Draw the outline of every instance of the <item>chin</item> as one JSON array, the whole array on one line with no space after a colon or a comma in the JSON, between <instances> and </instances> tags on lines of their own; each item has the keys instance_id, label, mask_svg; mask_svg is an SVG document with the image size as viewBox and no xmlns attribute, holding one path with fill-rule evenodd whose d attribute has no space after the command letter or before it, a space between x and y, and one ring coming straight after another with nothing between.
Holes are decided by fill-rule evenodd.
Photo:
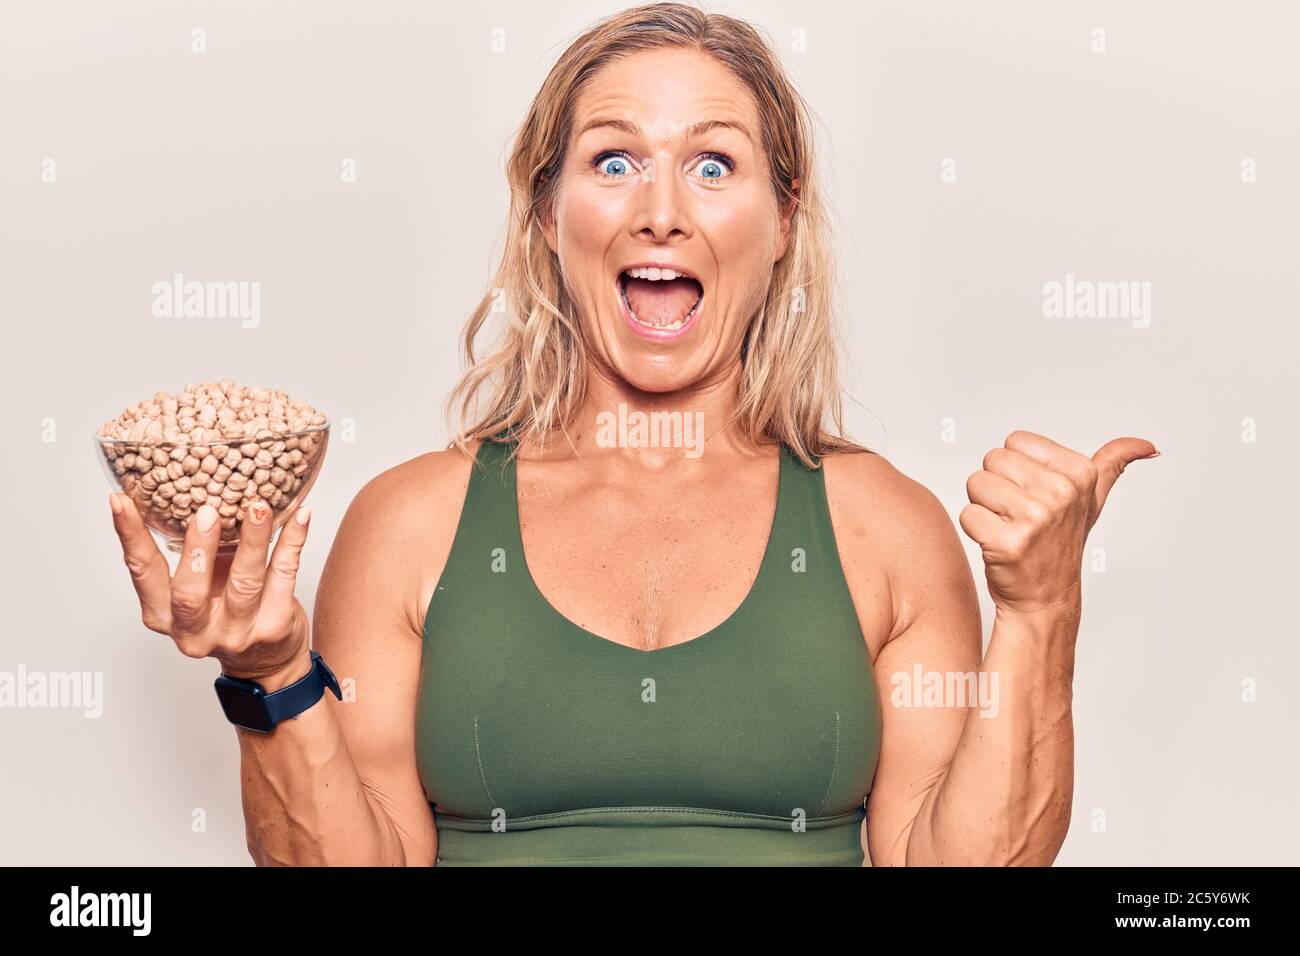
<instances>
[{"instance_id":1,"label":"chin","mask_svg":"<svg viewBox=\"0 0 1300 956\"><path fill-rule=\"evenodd\" d=\"M652 361L616 364L614 371L621 380L631 387L642 392L657 394L668 394L686 389L698 378L679 368L659 366Z\"/></svg>"},{"instance_id":2,"label":"chin","mask_svg":"<svg viewBox=\"0 0 1300 956\"><path fill-rule=\"evenodd\" d=\"M637 391L655 394L667 394L688 389L699 382L704 376L706 363L691 361L684 356L655 351L653 347L647 348L644 343L636 343L629 351L643 354L623 354L607 357L608 366L619 380Z\"/></svg>"}]
</instances>

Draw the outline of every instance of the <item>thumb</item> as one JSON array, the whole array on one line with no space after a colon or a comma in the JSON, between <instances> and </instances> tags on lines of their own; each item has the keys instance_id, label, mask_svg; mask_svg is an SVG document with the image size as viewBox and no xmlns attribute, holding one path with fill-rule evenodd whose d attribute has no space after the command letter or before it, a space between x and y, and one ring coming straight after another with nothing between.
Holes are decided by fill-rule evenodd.
<instances>
[{"instance_id":1,"label":"thumb","mask_svg":"<svg viewBox=\"0 0 1300 956\"><path fill-rule=\"evenodd\" d=\"M1095 491L1095 506L1093 514L1094 522L1101 512L1111 489L1128 464L1136 460L1157 457L1160 453L1150 441L1133 437L1121 437L1107 442L1091 457L1098 470L1098 479Z\"/></svg>"}]
</instances>

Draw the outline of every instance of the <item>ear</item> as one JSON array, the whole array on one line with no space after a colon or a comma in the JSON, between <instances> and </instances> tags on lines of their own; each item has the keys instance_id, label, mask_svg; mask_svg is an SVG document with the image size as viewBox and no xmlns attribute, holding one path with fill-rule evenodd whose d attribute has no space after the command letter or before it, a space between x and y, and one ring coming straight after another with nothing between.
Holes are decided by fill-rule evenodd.
<instances>
[{"instance_id":1,"label":"ear","mask_svg":"<svg viewBox=\"0 0 1300 956\"><path fill-rule=\"evenodd\" d=\"M792 219L798 205L800 197L800 179L794 179L791 187L794 195L780 212L779 228L780 232L774 262L779 261L785 254L787 248Z\"/></svg>"}]
</instances>

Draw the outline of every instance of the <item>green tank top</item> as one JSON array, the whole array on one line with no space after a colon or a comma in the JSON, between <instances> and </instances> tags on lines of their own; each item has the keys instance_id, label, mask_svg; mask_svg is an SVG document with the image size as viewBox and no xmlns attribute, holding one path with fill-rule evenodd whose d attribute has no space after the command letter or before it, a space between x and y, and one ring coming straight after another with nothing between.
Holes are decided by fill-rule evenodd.
<instances>
[{"instance_id":1,"label":"green tank top","mask_svg":"<svg viewBox=\"0 0 1300 956\"><path fill-rule=\"evenodd\" d=\"M879 755L881 715L871 662L838 557L821 470L808 469L784 446L780 450L778 503L761 567L746 598L724 623L687 642L644 652L599 636L569 621L541 595L527 568L520 533L514 462L505 443L481 442L451 551L426 612L418 692L416 740L418 771L438 829L438 865L863 865L861 826Z\"/></svg>"}]
</instances>

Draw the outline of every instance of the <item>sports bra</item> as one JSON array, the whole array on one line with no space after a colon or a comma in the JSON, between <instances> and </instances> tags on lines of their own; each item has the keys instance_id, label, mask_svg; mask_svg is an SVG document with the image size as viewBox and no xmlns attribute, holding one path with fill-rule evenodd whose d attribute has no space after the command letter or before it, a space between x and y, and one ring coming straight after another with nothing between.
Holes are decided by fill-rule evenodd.
<instances>
[{"instance_id":1,"label":"sports bra","mask_svg":"<svg viewBox=\"0 0 1300 956\"><path fill-rule=\"evenodd\" d=\"M784 445L780 449L777 505L761 566L746 598L722 624L689 641L645 652L599 636L566 619L540 592L529 572L522 545L512 443L488 439L477 450L454 541L424 618L416 717L417 765L438 833L437 865L832 865L861 866L864 808L879 757L881 714L870 657L841 566L826 500L823 470L806 468Z\"/></svg>"}]
</instances>

